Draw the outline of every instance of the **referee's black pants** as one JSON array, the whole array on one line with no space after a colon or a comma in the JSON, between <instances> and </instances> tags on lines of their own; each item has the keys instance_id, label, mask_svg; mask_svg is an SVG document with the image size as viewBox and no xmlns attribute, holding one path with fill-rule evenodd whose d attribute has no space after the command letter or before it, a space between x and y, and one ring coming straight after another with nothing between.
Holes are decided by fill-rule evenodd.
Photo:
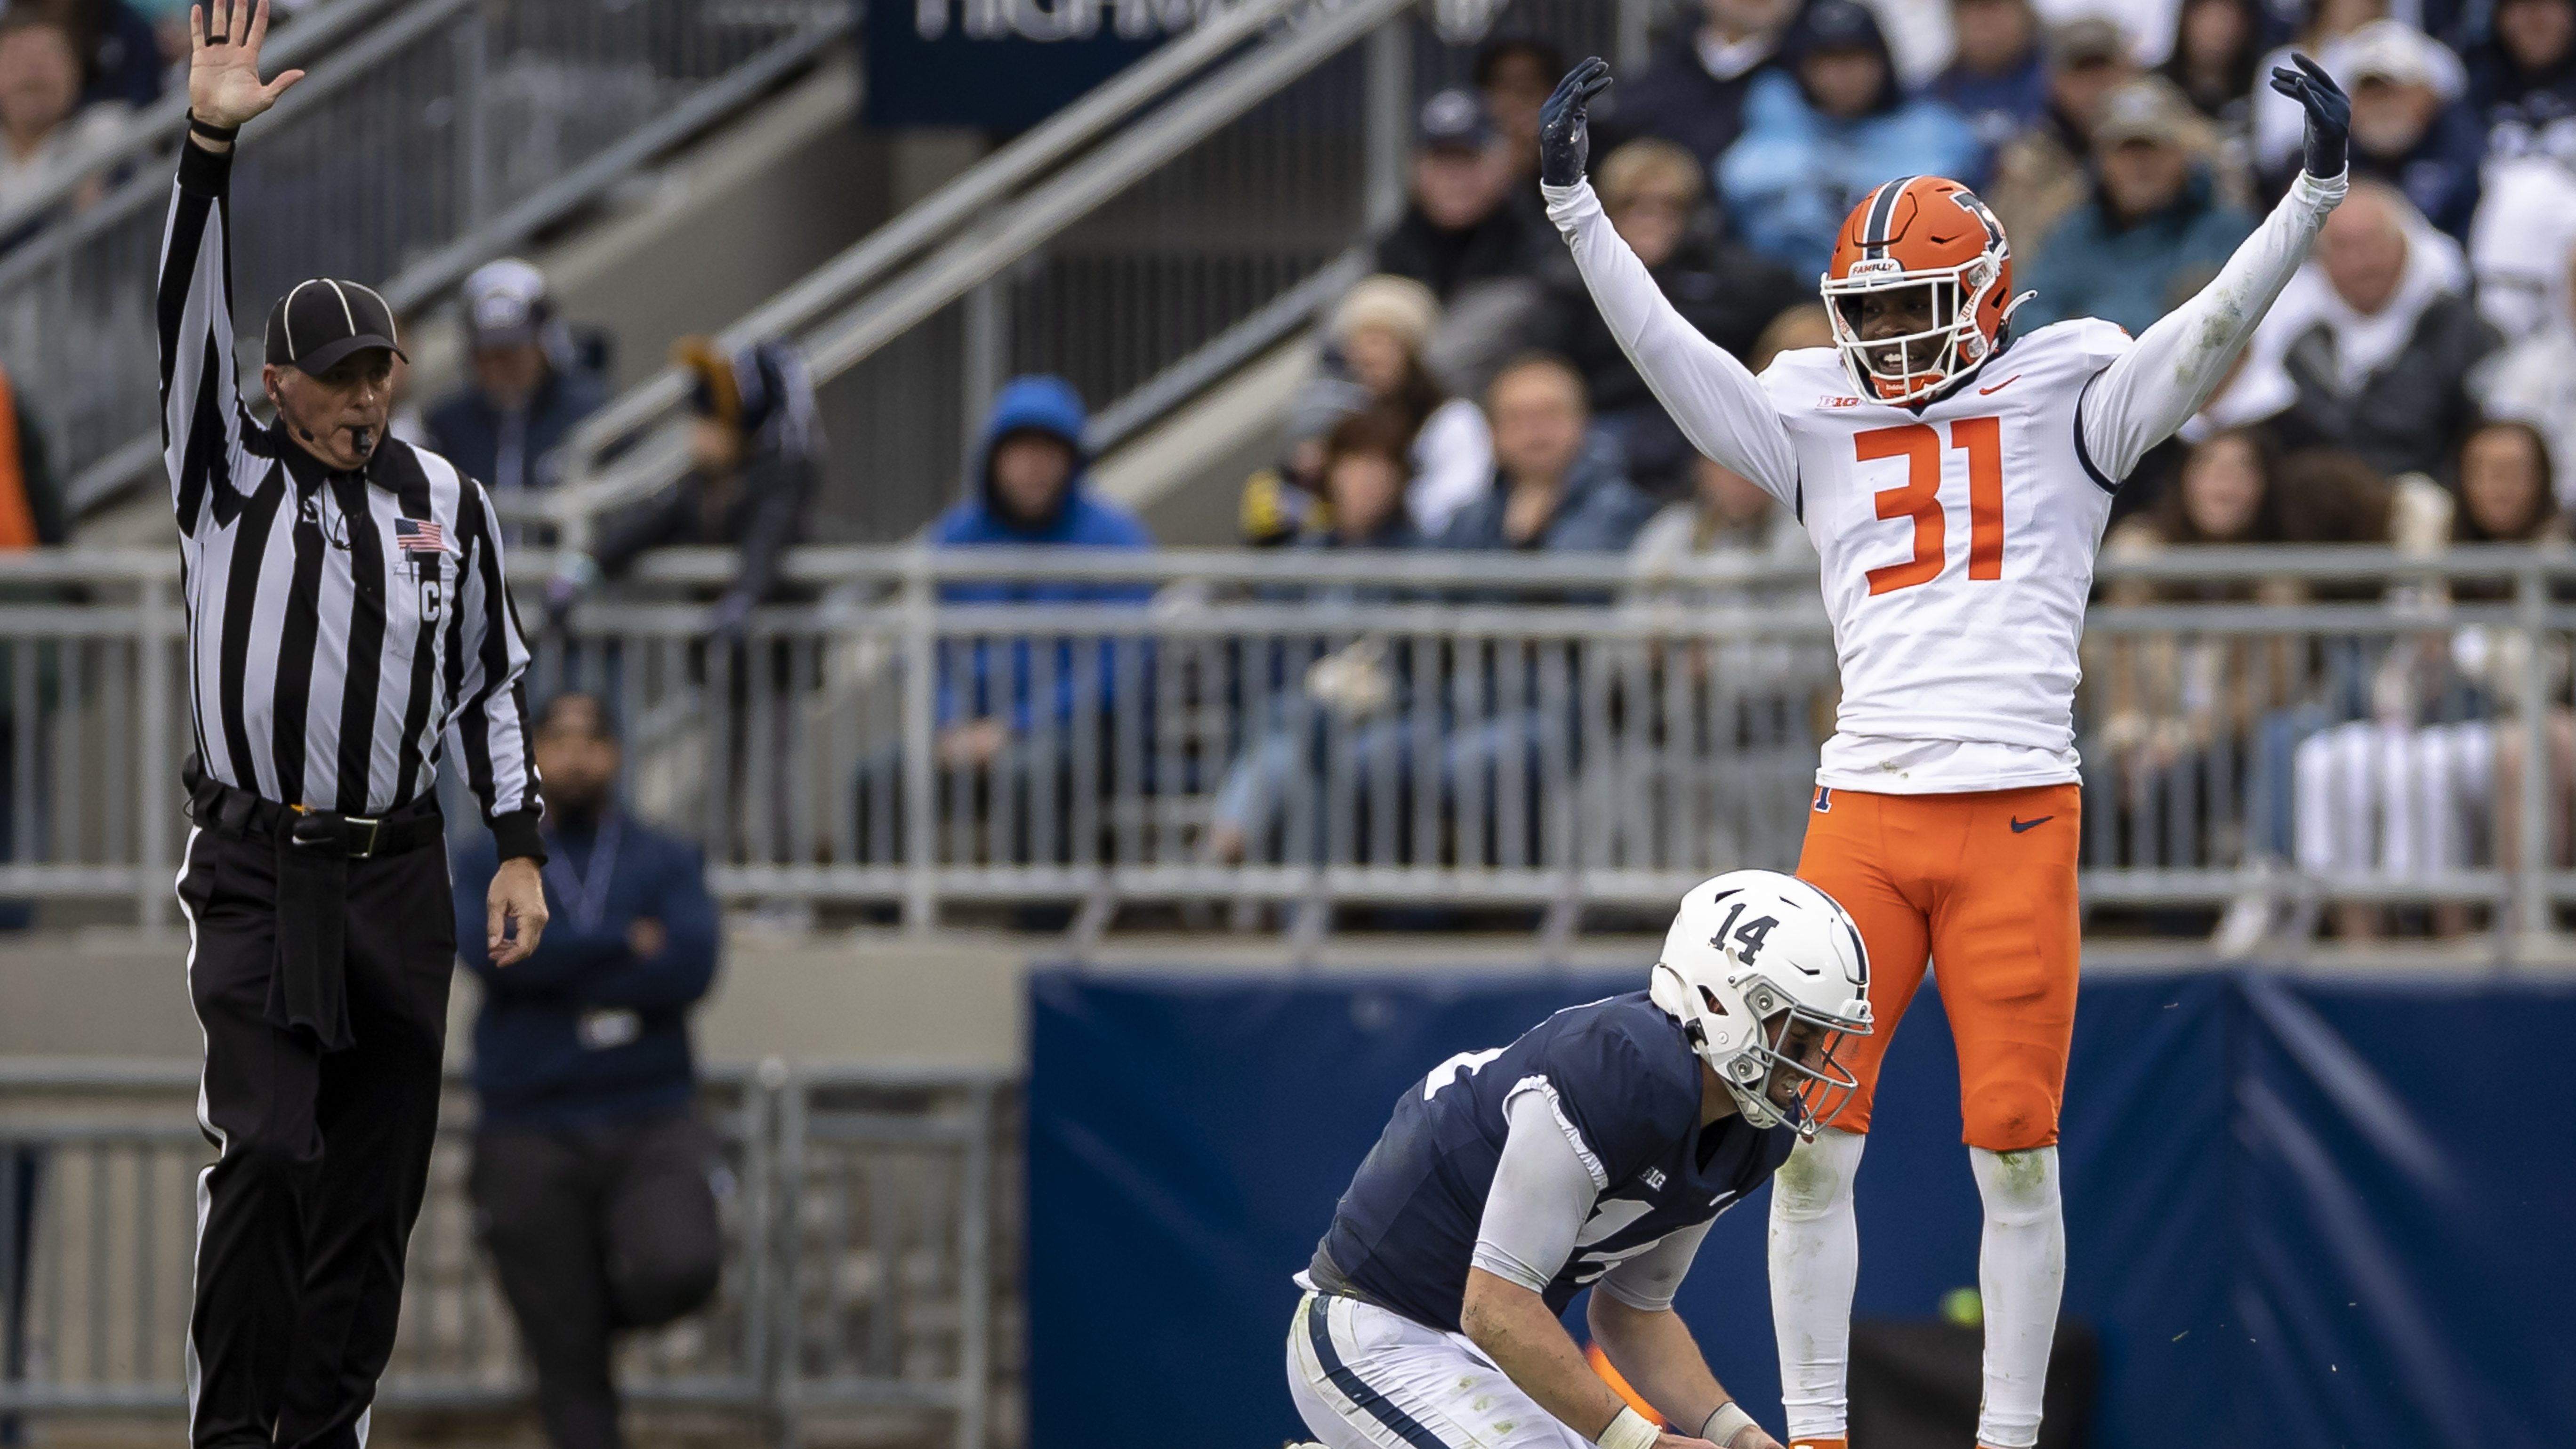
<instances>
[{"instance_id":1,"label":"referee's black pants","mask_svg":"<svg viewBox=\"0 0 2576 1449\"><path fill-rule=\"evenodd\" d=\"M277 847L273 840L201 828L192 833L178 891L190 925L189 988L206 1043L200 1121L220 1156L198 1179L195 1288L187 1356L191 1443L199 1448L262 1445L347 1449L363 1444L369 1407L395 1338L409 1234L422 1201L439 1100L446 1007L455 954L448 862L437 844L348 863L343 951L351 1048L324 1054L311 1032L272 1025L267 1010L277 958Z\"/></svg>"}]
</instances>

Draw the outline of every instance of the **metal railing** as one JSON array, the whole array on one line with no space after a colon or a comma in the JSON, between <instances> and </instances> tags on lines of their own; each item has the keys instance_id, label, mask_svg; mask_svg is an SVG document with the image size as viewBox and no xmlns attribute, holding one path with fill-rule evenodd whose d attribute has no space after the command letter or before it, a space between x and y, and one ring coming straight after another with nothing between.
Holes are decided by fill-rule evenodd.
<instances>
[{"instance_id":1,"label":"metal railing","mask_svg":"<svg viewBox=\"0 0 2576 1449\"><path fill-rule=\"evenodd\" d=\"M722 331L727 346L783 337L805 348L827 434L867 444L833 453L823 510L839 536L885 538L907 534L953 497L959 464L999 383L1016 372L1059 372L1103 408L1093 444L1114 446L1306 325L1357 275L1351 247L1401 208L1415 97L1424 86L1461 82L1469 51L1439 29L1450 8L1490 23L1495 7L1415 6L1414 0L1236 0L1201 7L1201 22ZM685 469L682 375L669 368L625 393L577 431L565 450L566 489L514 506L578 542L601 514L663 488ZM1573 54L1609 49L1643 21L1645 0L1523 0L1500 23L1553 36Z\"/></svg>"},{"instance_id":2,"label":"metal railing","mask_svg":"<svg viewBox=\"0 0 2576 1449\"><path fill-rule=\"evenodd\" d=\"M244 137L233 176L236 328L253 354L269 301L302 277L334 274L379 283L397 309L430 302L470 270L603 193L616 179L745 102L847 32L849 0L638 0L614 7L581 0L412 0L359 13L374 24L351 37L354 19L333 32L342 41ZM0 359L44 423L75 508L89 508L153 473L159 445L151 295L171 180L157 155L118 182L101 201L0 259Z\"/></svg>"},{"instance_id":3,"label":"metal railing","mask_svg":"<svg viewBox=\"0 0 2576 1449\"><path fill-rule=\"evenodd\" d=\"M671 1326L626 1337L620 1348L621 1392L640 1406L726 1411L767 1420L792 1444L800 1423L846 1408L909 1410L946 1419L959 1449L985 1444L996 1382L993 1303L1015 1285L1016 1192L1003 1176L1017 1160L1011 1083L995 1073L830 1067L792 1068L777 1063L707 1072L701 1112L721 1145L720 1210L726 1258L716 1299ZM186 1405L183 1358L194 1228L194 1176L212 1157L193 1120L194 1075L184 1066L0 1059L0 1426L22 1417L172 1412ZM411 1240L400 1336L376 1402L385 1411L498 1409L524 1401L529 1388L514 1326L475 1231L466 1180L471 1154L470 1094L452 1082L423 1211Z\"/></svg>"},{"instance_id":4,"label":"metal railing","mask_svg":"<svg viewBox=\"0 0 2576 1449\"><path fill-rule=\"evenodd\" d=\"M574 684L606 693L626 728L635 808L698 838L726 897L890 905L921 925L962 903L1356 903L1658 906L1718 869L1795 862L1818 745L1833 713L1835 658L1811 571L1719 559L1650 578L1624 560L1412 553L1395 572L1382 555L849 549L800 550L789 571L814 602L758 610L740 641L710 641L701 604L731 572L722 552L657 554L623 595L585 605L536 651L531 696ZM2540 931L2575 894L2576 554L2473 546L2432 558L2355 549L2181 550L2153 562L2104 561L2075 718L2086 781L2085 891L2094 908L2467 902L2518 931ZM21 597L81 579L82 597L0 604L0 897L124 897L148 916L166 909L175 822L173 768L187 731L170 563L159 554L59 554L0 566L0 587ZM546 575L535 554L513 560L524 588Z\"/></svg>"}]
</instances>

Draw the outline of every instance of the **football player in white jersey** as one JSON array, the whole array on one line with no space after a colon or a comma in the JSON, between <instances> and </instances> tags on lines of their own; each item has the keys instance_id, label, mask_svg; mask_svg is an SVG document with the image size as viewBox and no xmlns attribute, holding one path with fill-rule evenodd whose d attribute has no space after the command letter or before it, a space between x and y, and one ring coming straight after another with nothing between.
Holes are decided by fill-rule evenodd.
<instances>
[{"instance_id":1,"label":"football player in white jersey","mask_svg":"<svg viewBox=\"0 0 2576 1449\"><path fill-rule=\"evenodd\" d=\"M2014 336L2010 244L1990 210L1959 182L1920 175L1887 180L1842 223L1822 286L1835 345L1783 353L1760 378L1690 327L1613 229L1587 181L1585 105L1610 82L1597 57L1571 71L1544 108L1542 191L1605 320L1655 394L1696 447L1796 510L1817 547L1843 684L1836 732L1824 747L1799 871L1856 918L1867 945L1876 1033L1854 1043L1855 1095L1779 1172L1770 1218L1772 1291L1791 1449L1844 1449L1850 1304L1858 1266L1852 1194L1880 1059L1932 956L1958 1053L1966 1143L1985 1206L1980 1275L1986 1334L1978 1444L1985 1449L2032 1447L2065 1266L2055 1145L2078 970L2077 854L2080 789L2071 718L2083 616L2113 491L2142 455L2192 416L2221 379L2345 192L2349 103L2325 72L2302 56L2272 82L2308 110L2306 171L2209 285L2134 340L2106 321L2072 320Z\"/></svg>"}]
</instances>

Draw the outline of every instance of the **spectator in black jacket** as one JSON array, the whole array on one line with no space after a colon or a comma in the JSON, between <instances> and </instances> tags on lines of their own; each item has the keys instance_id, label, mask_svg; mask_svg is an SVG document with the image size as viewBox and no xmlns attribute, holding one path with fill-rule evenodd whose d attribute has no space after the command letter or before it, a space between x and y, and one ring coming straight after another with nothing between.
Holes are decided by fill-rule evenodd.
<instances>
[{"instance_id":1,"label":"spectator in black jacket","mask_svg":"<svg viewBox=\"0 0 2576 1449\"><path fill-rule=\"evenodd\" d=\"M2533 149L2545 129L2576 114L2576 0L2496 0L2491 19L2492 35L2467 53L2468 101L2487 129L2488 148L2509 156Z\"/></svg>"},{"instance_id":2,"label":"spectator in black jacket","mask_svg":"<svg viewBox=\"0 0 2576 1449\"><path fill-rule=\"evenodd\" d=\"M616 577L649 549L683 545L723 545L739 549L738 573L716 602L709 631L718 637L739 638L752 608L777 596L783 586L779 566L802 531L804 513L819 474L821 438L811 387L801 357L784 342L758 342L728 357L704 337L681 342L674 354L693 374L690 446L693 468L679 484L606 527L590 556L575 556L548 586L549 616L557 623L582 593L602 579Z\"/></svg>"},{"instance_id":3,"label":"spectator in black jacket","mask_svg":"<svg viewBox=\"0 0 2576 1449\"><path fill-rule=\"evenodd\" d=\"M722 1256L715 1189L723 1171L716 1141L699 1119L687 1014L711 987L719 950L718 917L696 848L629 819L614 796L622 758L611 722L597 697L572 692L550 700L537 720L533 746L546 787L546 893L553 918L535 954L505 970L465 952L486 993L476 1025L474 1076L480 1111L470 1185L486 1242L536 1370L540 1410L550 1441L561 1449L612 1449L620 1442L610 1343L615 1330L660 1325L697 1308L715 1292ZM455 876L477 888L460 896L459 940L483 940L481 886L497 868L488 841L458 861Z\"/></svg>"},{"instance_id":4,"label":"spectator in black jacket","mask_svg":"<svg viewBox=\"0 0 2576 1449\"><path fill-rule=\"evenodd\" d=\"M526 490L551 488L561 480L561 447L575 426L607 401L606 383L578 363L568 330L558 316L541 272L526 261L509 258L486 264L468 276L461 292L474 382L432 406L424 418L429 444L502 500Z\"/></svg>"},{"instance_id":5,"label":"spectator in black jacket","mask_svg":"<svg viewBox=\"0 0 2576 1449\"><path fill-rule=\"evenodd\" d=\"M1544 209L1537 192L1539 111L1567 67L1563 53L1554 45L1535 36L1522 34L1491 36L1477 48L1470 80L1484 102L1505 145L1514 197L1531 208Z\"/></svg>"},{"instance_id":6,"label":"spectator in black jacket","mask_svg":"<svg viewBox=\"0 0 2576 1449\"><path fill-rule=\"evenodd\" d=\"M1615 229L1651 272L1666 297L1697 330L1740 359L1747 359L1765 327L1784 310L1800 305L1813 295L1791 273L1731 241L1719 241L1705 209L1704 172L1687 150L1668 140L1645 138L1625 143L1601 161L1594 174L1595 187ZM1546 345L1572 363L1583 376L1597 426L1624 446L1630 480L1653 494L1676 497L1689 488L1693 451L1622 351L1581 280L1566 269L1551 287Z\"/></svg>"},{"instance_id":7,"label":"spectator in black jacket","mask_svg":"<svg viewBox=\"0 0 2576 1449\"><path fill-rule=\"evenodd\" d=\"M2320 232L2310 273L2295 279L2258 334L2259 355L2278 347L2298 399L2292 406L2311 433L2339 440L2384 476L2418 472L2447 479L2458 443L2476 418L2466 381L2473 367L2501 344L2498 336L2458 291L2456 254L2437 256L2448 244L2386 183L2359 179Z\"/></svg>"},{"instance_id":8,"label":"spectator in black jacket","mask_svg":"<svg viewBox=\"0 0 2576 1449\"><path fill-rule=\"evenodd\" d=\"M1679 30L1656 45L1642 74L1622 80L1592 112L1597 145L1607 146L1650 135L1678 143L1691 152L1705 175L1742 133L1744 102L1755 78L1778 64L1782 42L1802 0L1702 0L1706 18L1698 27Z\"/></svg>"},{"instance_id":9,"label":"spectator in black jacket","mask_svg":"<svg viewBox=\"0 0 2576 1449\"><path fill-rule=\"evenodd\" d=\"M1421 108L1411 183L1411 201L1397 225L1377 242L1374 271L1419 280L1446 305L1466 286L1482 281L1528 278L1553 254L1551 242L1524 207L1510 205L1511 151L1476 93L1449 89L1432 96Z\"/></svg>"}]
</instances>

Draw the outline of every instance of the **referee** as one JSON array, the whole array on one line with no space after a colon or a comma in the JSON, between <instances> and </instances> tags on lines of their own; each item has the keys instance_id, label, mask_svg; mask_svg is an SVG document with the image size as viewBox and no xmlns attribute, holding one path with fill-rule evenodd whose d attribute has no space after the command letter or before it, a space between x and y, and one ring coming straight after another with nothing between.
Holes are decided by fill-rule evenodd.
<instances>
[{"instance_id":1,"label":"referee","mask_svg":"<svg viewBox=\"0 0 2576 1449\"><path fill-rule=\"evenodd\" d=\"M177 890L190 924L189 986L206 1044L199 1121L220 1157L199 1179L195 1289L186 1357L192 1444L359 1447L396 1332L408 1236L421 1202L436 1119L455 922L433 783L443 741L453 739L500 849L487 910L490 959L506 967L531 953L545 922L539 804L519 679L528 655L509 602L487 495L442 458L384 436L396 342L390 308L366 287L322 278L299 283L268 313L262 381L277 421L260 425L236 396L228 243L232 138L302 74L258 79L267 1L220 0L191 15L190 116L165 243L157 300L165 454L182 539L196 751L185 772L193 828Z\"/></svg>"}]
</instances>

